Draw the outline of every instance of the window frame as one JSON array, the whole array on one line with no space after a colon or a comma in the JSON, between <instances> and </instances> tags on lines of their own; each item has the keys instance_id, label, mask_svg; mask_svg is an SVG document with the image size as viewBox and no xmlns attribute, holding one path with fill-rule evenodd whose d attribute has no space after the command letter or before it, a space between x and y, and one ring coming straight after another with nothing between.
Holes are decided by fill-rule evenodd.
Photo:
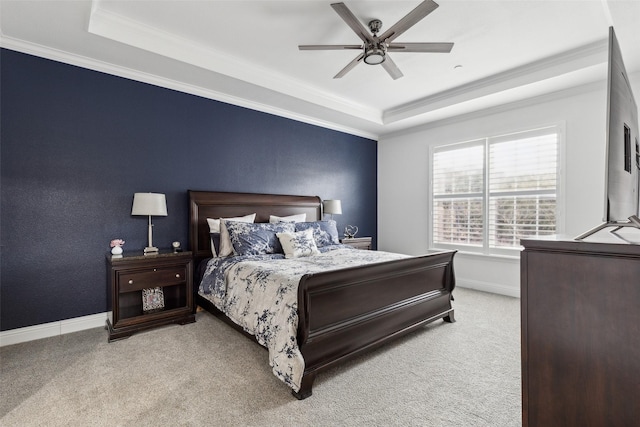
<instances>
[{"instance_id":1,"label":"window frame","mask_svg":"<svg viewBox=\"0 0 640 427\"><path fill-rule=\"evenodd\" d=\"M490 197L492 193L489 192L489 148L492 143L507 141L516 138L525 138L548 133L553 130L557 135L556 192L556 227L555 234L562 234L564 230L565 195L563 173L565 165L565 122L557 122L551 124L538 126L494 135L457 142L437 144L433 144L429 147L428 220L428 247L435 250L442 249L456 250L463 253L491 256L512 257L518 257L522 247L521 245L511 248L491 248L489 240L489 223ZM483 175L483 187L481 196L483 201L483 243L481 247L461 244L445 243L434 244L434 211L435 207L434 184L434 158L437 151L443 148L464 148L479 144L483 145L484 166Z\"/></svg>"}]
</instances>

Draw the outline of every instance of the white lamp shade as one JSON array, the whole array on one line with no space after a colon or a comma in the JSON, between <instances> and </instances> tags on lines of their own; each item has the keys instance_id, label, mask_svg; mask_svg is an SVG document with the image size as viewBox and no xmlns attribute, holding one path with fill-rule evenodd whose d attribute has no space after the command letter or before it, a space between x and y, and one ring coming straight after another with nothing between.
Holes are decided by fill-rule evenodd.
<instances>
[{"instance_id":1,"label":"white lamp shade","mask_svg":"<svg viewBox=\"0 0 640 427\"><path fill-rule=\"evenodd\" d=\"M323 201L323 205L324 213L327 214L342 214L341 204L341 200L325 200Z\"/></svg>"},{"instance_id":2,"label":"white lamp shade","mask_svg":"<svg viewBox=\"0 0 640 427\"><path fill-rule=\"evenodd\" d=\"M165 194L153 193L134 193L134 197L131 215L136 215L167 216L167 210Z\"/></svg>"}]
</instances>

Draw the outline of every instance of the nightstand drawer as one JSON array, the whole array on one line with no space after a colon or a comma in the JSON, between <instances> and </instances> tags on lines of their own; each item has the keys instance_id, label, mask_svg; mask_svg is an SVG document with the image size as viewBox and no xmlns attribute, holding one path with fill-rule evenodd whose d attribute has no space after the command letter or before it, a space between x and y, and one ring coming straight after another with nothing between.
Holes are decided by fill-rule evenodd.
<instances>
[{"instance_id":1,"label":"nightstand drawer","mask_svg":"<svg viewBox=\"0 0 640 427\"><path fill-rule=\"evenodd\" d=\"M168 286L183 283L187 277L186 266L176 266L174 267L156 268L134 272L130 271L122 271L118 273L120 286L119 292L122 293L160 286Z\"/></svg>"},{"instance_id":2,"label":"nightstand drawer","mask_svg":"<svg viewBox=\"0 0 640 427\"><path fill-rule=\"evenodd\" d=\"M341 243L351 246L357 249L366 250L372 250L372 237L361 237L359 238L345 238L341 240Z\"/></svg>"}]
</instances>

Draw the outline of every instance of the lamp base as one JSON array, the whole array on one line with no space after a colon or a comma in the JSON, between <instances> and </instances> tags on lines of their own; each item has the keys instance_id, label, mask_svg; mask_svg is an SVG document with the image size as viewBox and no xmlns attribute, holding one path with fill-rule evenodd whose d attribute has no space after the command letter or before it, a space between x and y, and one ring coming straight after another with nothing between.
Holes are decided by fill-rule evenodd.
<instances>
[{"instance_id":1,"label":"lamp base","mask_svg":"<svg viewBox=\"0 0 640 427\"><path fill-rule=\"evenodd\" d=\"M144 253L145 255L150 254L157 254L159 250L157 247L148 247L144 248Z\"/></svg>"}]
</instances>

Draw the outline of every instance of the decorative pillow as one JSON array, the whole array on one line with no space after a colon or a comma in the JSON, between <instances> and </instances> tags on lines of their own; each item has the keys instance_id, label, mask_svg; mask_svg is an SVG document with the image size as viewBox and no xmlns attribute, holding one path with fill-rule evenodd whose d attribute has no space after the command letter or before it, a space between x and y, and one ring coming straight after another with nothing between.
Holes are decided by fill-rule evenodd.
<instances>
[{"instance_id":1,"label":"decorative pillow","mask_svg":"<svg viewBox=\"0 0 640 427\"><path fill-rule=\"evenodd\" d=\"M218 247L216 247L216 252L212 256L224 257L233 254L233 248L227 229L225 225L225 221L231 221L253 223L255 219L256 213L241 217L227 218L220 218L219 220L213 220L207 219L210 227L210 233L215 231L212 231L212 221L215 230L215 222L217 221L220 242ZM213 253L213 246L212 251Z\"/></svg>"},{"instance_id":2,"label":"decorative pillow","mask_svg":"<svg viewBox=\"0 0 640 427\"><path fill-rule=\"evenodd\" d=\"M302 222L306 221L306 213L302 213L304 214L299 214L282 217L277 216L273 215L270 215L269 222L270 223L288 222L293 223Z\"/></svg>"},{"instance_id":3,"label":"decorative pillow","mask_svg":"<svg viewBox=\"0 0 640 427\"><path fill-rule=\"evenodd\" d=\"M229 221L225 221L229 236L233 246L234 252L238 255L255 255L279 253L283 253L282 247L276 235L279 232L295 232L295 227L293 223L249 223Z\"/></svg>"},{"instance_id":4,"label":"decorative pillow","mask_svg":"<svg viewBox=\"0 0 640 427\"><path fill-rule=\"evenodd\" d=\"M219 233L220 231L220 219L217 219L207 218L207 222L209 226L210 232L211 233Z\"/></svg>"},{"instance_id":5,"label":"decorative pillow","mask_svg":"<svg viewBox=\"0 0 640 427\"><path fill-rule=\"evenodd\" d=\"M215 219L207 218L208 225L210 230L211 252L213 257L217 257L219 251L220 245L220 219Z\"/></svg>"},{"instance_id":6,"label":"decorative pillow","mask_svg":"<svg viewBox=\"0 0 640 427\"><path fill-rule=\"evenodd\" d=\"M297 232L285 232L276 234L281 244L285 254L285 258L293 258L304 257L318 254L320 253L316 245L313 234L313 229L309 228L305 230Z\"/></svg>"},{"instance_id":7,"label":"decorative pillow","mask_svg":"<svg viewBox=\"0 0 640 427\"><path fill-rule=\"evenodd\" d=\"M313 229L313 235L317 247L322 247L330 245L339 244L339 237L335 220L331 220L327 221L305 222L295 223L296 231L302 231L308 229Z\"/></svg>"}]
</instances>

